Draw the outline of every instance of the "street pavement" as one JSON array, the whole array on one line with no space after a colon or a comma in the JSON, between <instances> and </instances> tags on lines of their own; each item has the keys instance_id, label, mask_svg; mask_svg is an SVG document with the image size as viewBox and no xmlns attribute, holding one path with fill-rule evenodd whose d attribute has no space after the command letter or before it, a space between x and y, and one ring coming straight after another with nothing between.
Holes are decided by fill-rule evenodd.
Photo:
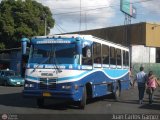
<instances>
[{"instance_id":1,"label":"street pavement","mask_svg":"<svg viewBox=\"0 0 160 120\"><path fill-rule=\"evenodd\" d=\"M121 93L121 98L119 101L115 101L111 96L106 96L94 99L87 104L86 108L83 111L73 104L68 103L63 101L59 101L50 99L45 101L45 107L43 108L38 108L36 104L36 100L34 99L27 99L22 97L22 93L23 87L10 87L0 86L0 114L8 113L13 114L121 114L125 113L132 114L143 114L141 113L150 114L159 114L160 112L160 89L158 88L155 93L154 98L155 102L151 105L148 104L148 96L149 95L145 94L144 102L141 106L138 102L138 95L137 86L136 88L132 88Z\"/></svg>"}]
</instances>

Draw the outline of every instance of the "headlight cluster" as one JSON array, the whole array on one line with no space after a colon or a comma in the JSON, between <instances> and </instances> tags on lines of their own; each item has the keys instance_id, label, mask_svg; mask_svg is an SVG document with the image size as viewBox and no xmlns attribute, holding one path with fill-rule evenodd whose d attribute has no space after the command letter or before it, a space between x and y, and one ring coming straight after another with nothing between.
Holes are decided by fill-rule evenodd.
<instances>
[{"instance_id":1,"label":"headlight cluster","mask_svg":"<svg viewBox=\"0 0 160 120\"><path fill-rule=\"evenodd\" d=\"M26 82L25 87L28 88L34 87L34 84L27 84Z\"/></svg>"}]
</instances>

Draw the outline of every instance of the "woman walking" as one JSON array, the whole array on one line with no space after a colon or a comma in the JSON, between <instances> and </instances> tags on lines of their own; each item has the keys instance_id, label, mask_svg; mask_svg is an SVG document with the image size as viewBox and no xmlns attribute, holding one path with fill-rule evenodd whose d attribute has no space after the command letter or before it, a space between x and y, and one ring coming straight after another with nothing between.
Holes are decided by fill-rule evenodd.
<instances>
[{"instance_id":1,"label":"woman walking","mask_svg":"<svg viewBox=\"0 0 160 120\"><path fill-rule=\"evenodd\" d=\"M148 75L147 84L147 88L146 92L148 93L149 97L149 104L152 104L153 100L153 98L154 92L158 84L158 86L160 86L158 82L156 77L154 76L152 71L150 71Z\"/></svg>"}]
</instances>

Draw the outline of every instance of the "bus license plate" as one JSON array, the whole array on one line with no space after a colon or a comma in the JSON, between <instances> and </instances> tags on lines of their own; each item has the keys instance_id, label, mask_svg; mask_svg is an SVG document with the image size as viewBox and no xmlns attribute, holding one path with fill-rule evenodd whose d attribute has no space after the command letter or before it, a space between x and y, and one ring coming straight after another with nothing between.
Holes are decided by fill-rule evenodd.
<instances>
[{"instance_id":1,"label":"bus license plate","mask_svg":"<svg viewBox=\"0 0 160 120\"><path fill-rule=\"evenodd\" d=\"M48 92L44 92L43 95L44 97L48 97L52 96L51 93Z\"/></svg>"}]
</instances>

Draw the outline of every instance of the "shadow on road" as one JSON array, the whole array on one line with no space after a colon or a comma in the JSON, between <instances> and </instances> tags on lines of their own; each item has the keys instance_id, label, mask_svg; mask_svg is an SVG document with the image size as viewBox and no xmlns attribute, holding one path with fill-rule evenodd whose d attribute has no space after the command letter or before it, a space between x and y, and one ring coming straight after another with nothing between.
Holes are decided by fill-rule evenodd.
<instances>
[{"instance_id":1,"label":"shadow on road","mask_svg":"<svg viewBox=\"0 0 160 120\"><path fill-rule=\"evenodd\" d=\"M8 106L17 107L33 108L37 108L36 101L36 99L32 98L34 99L29 99L23 98L22 93L15 93L11 94L0 94L0 105ZM71 106L69 102L59 101L58 102L50 99L46 99L45 105L43 109L50 109L61 110L65 110L69 108L72 108L76 109L76 107L72 106Z\"/></svg>"},{"instance_id":2,"label":"shadow on road","mask_svg":"<svg viewBox=\"0 0 160 120\"><path fill-rule=\"evenodd\" d=\"M0 105L16 107L34 108L37 108L36 101L36 99L31 99L23 98L23 97L22 93L14 93L10 94L0 94ZM74 102L59 101L51 99L45 99L45 107L44 105L43 109L49 109L60 110L75 109L79 109L78 106L77 102L73 103ZM91 104L96 102L99 101L105 101L114 102L115 100L109 95L105 96L92 99L88 101L87 100L87 104Z\"/></svg>"},{"instance_id":3,"label":"shadow on road","mask_svg":"<svg viewBox=\"0 0 160 120\"><path fill-rule=\"evenodd\" d=\"M0 105L10 106L21 107L28 107L32 108L35 107L35 101L29 99L27 100L22 97L22 93L13 93L11 94L0 94Z\"/></svg>"},{"instance_id":4,"label":"shadow on road","mask_svg":"<svg viewBox=\"0 0 160 120\"><path fill-rule=\"evenodd\" d=\"M160 104L155 104L153 103L152 105L146 104L143 105L138 108L145 109L158 110L160 110Z\"/></svg>"},{"instance_id":5,"label":"shadow on road","mask_svg":"<svg viewBox=\"0 0 160 120\"><path fill-rule=\"evenodd\" d=\"M121 103L132 104L138 104L138 100L120 100L117 102Z\"/></svg>"},{"instance_id":6,"label":"shadow on road","mask_svg":"<svg viewBox=\"0 0 160 120\"><path fill-rule=\"evenodd\" d=\"M22 93L15 93L11 94L0 94L0 105L8 106L17 107L33 108L37 108L36 101L36 99L32 98L34 99L29 99L23 98ZM69 108L73 108L76 109L76 107L72 105L72 107L69 102L59 101L58 103L57 100L55 104L54 102L56 101L49 99L51 100L47 99L46 100L45 105L43 109L50 109L61 110L65 110Z\"/></svg>"}]
</instances>

